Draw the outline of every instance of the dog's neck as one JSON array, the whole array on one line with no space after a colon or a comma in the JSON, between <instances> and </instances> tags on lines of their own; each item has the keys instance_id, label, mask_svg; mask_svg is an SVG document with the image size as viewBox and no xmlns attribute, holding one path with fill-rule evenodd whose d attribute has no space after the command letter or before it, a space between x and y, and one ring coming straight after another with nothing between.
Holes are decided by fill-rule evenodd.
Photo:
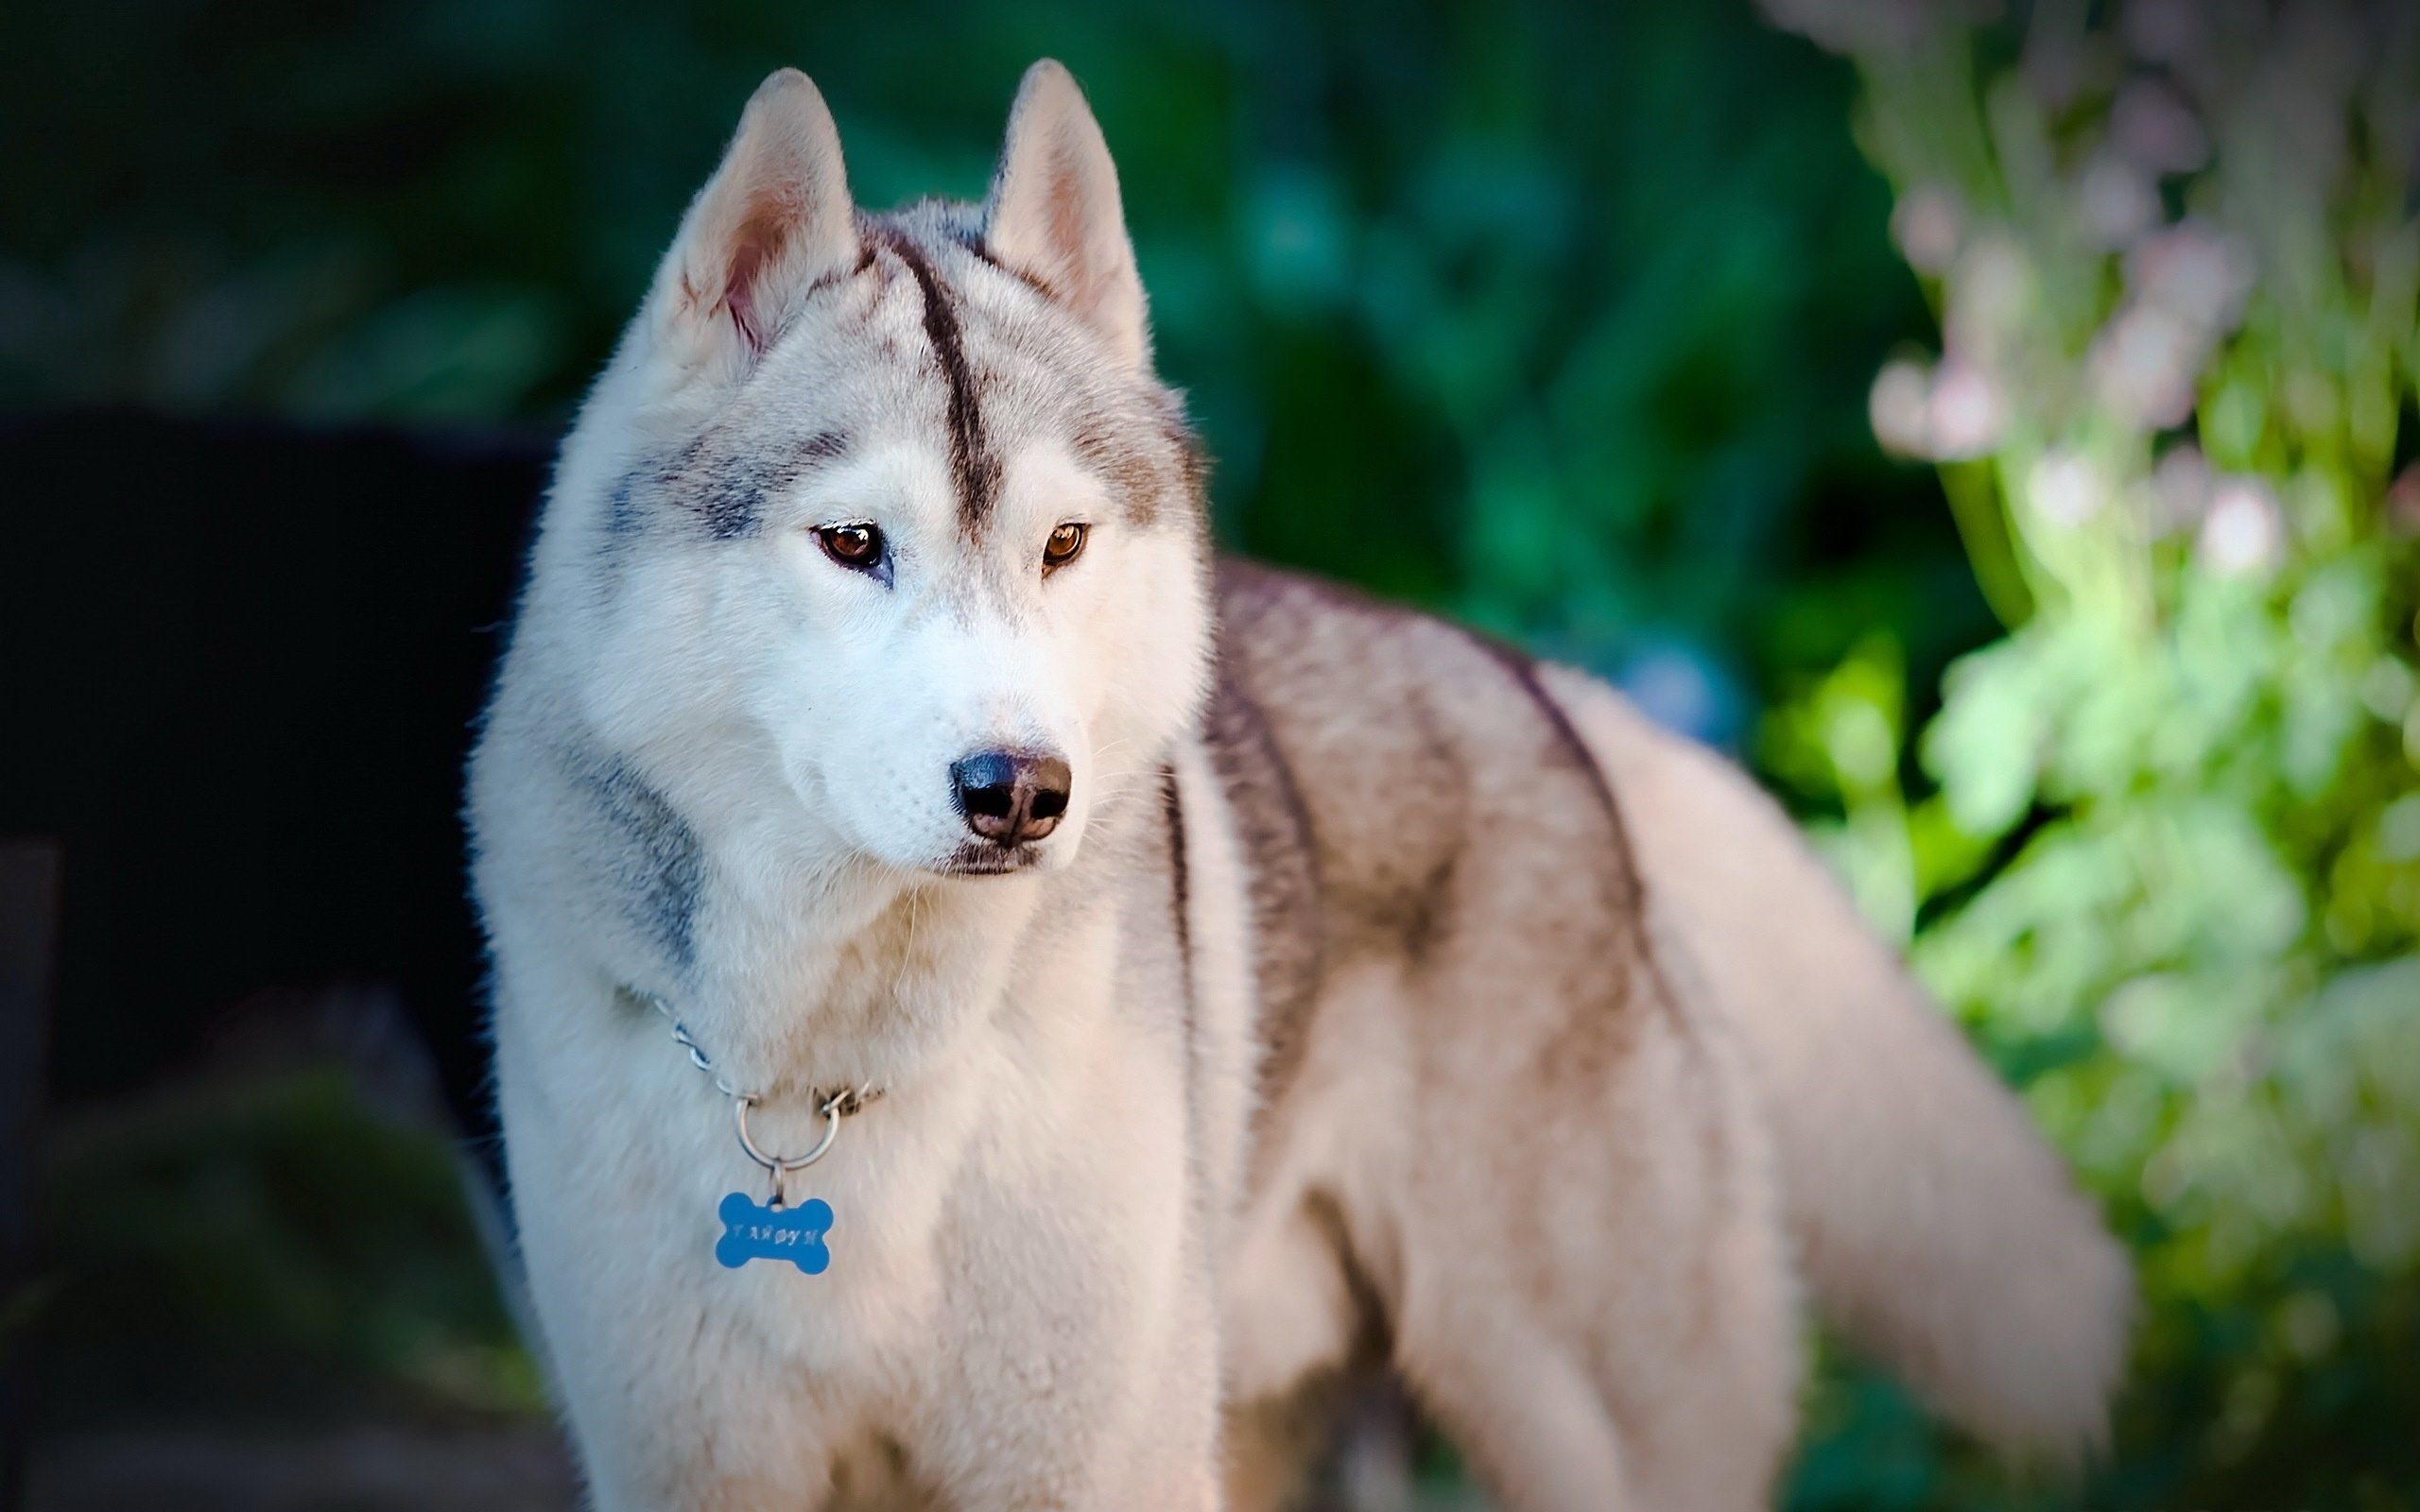
<instances>
[{"instance_id":1,"label":"dog's neck","mask_svg":"<svg viewBox=\"0 0 2420 1512\"><path fill-rule=\"evenodd\" d=\"M1016 939L1036 910L1042 889L1040 878L914 879L871 865L853 864L805 874L769 874L761 867L719 876L700 919L707 934L686 975L699 1001L688 1012L694 1030L716 1037L715 1056L736 1084L770 1095L803 1092L808 1086L906 1084L991 1011L1000 996Z\"/></svg>"},{"instance_id":2,"label":"dog's neck","mask_svg":"<svg viewBox=\"0 0 2420 1512\"><path fill-rule=\"evenodd\" d=\"M951 879L906 872L843 850L821 828L780 814L728 812L695 816L696 881L677 954L656 944L619 985L664 997L698 1038L731 1084L771 1100L819 1087L910 1085L995 1014L1019 963L1113 890L1132 859L1134 831L1150 806L1132 799L1096 807L1073 866L1055 873Z\"/></svg>"}]
</instances>

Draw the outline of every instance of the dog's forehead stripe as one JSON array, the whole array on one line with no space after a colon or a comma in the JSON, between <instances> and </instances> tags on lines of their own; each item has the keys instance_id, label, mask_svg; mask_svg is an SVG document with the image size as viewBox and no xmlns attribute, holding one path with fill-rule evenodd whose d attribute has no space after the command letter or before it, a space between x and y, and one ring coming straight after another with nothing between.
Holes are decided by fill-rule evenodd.
<instances>
[{"instance_id":1,"label":"dog's forehead stripe","mask_svg":"<svg viewBox=\"0 0 2420 1512\"><path fill-rule=\"evenodd\" d=\"M961 327L948 291L922 248L896 229L883 228L884 246L904 264L917 284L922 303L924 327L947 392L948 456L961 521L972 530L990 512L999 491L1002 469L988 443L977 389L977 381L965 352Z\"/></svg>"},{"instance_id":2,"label":"dog's forehead stripe","mask_svg":"<svg viewBox=\"0 0 2420 1512\"><path fill-rule=\"evenodd\" d=\"M847 454L851 438L843 431L822 429L782 446L763 447L743 438L735 441L713 433L695 438L668 459L642 462L615 485L608 528L614 535L632 534L644 521L637 505L642 493L661 495L695 517L714 541L731 541L752 534L759 526L765 499Z\"/></svg>"}]
</instances>

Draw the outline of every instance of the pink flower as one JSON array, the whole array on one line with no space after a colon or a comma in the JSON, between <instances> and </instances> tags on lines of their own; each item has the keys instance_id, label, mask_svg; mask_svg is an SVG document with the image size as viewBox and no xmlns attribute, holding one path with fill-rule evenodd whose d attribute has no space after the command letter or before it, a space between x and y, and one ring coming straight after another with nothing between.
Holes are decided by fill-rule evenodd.
<instances>
[{"instance_id":1,"label":"pink flower","mask_svg":"<svg viewBox=\"0 0 2420 1512\"><path fill-rule=\"evenodd\" d=\"M2003 232L1989 232L1975 237L1960 254L1947 283L1944 326L1945 346L1953 356L1997 368L2018 335L2035 314L2035 273L2023 249Z\"/></svg>"},{"instance_id":2,"label":"pink flower","mask_svg":"<svg viewBox=\"0 0 2420 1512\"><path fill-rule=\"evenodd\" d=\"M2271 569L2282 561L2287 539L2282 510L2273 490L2258 479L2237 476L2222 481L2214 492L2197 541L2197 555L2210 569L2229 576Z\"/></svg>"},{"instance_id":3,"label":"pink flower","mask_svg":"<svg viewBox=\"0 0 2420 1512\"><path fill-rule=\"evenodd\" d=\"M2048 521L2069 529L2080 525L2098 514L2105 502L2106 487L2098 468L2084 455L2055 449L2037 461L2027 478L2027 493L2033 509Z\"/></svg>"},{"instance_id":4,"label":"pink flower","mask_svg":"<svg viewBox=\"0 0 2420 1512\"><path fill-rule=\"evenodd\" d=\"M2238 323L2253 278L2239 247L2202 221L2188 219L2145 239L2135 247L2127 261L2128 301L2094 341L2087 362L2098 400L2140 430L2161 430L2182 423L2193 411L2200 374L2221 339Z\"/></svg>"},{"instance_id":5,"label":"pink flower","mask_svg":"<svg viewBox=\"0 0 2420 1512\"><path fill-rule=\"evenodd\" d=\"M1877 440L1888 451L1903 456L1927 457L1930 454L1928 404L1931 386L1929 374L1919 363L1902 358L1886 364L1876 378L1869 396L1869 421Z\"/></svg>"},{"instance_id":6,"label":"pink flower","mask_svg":"<svg viewBox=\"0 0 2420 1512\"><path fill-rule=\"evenodd\" d=\"M2085 167L2077 187L2077 210L2090 243L2104 252L2125 249L2160 221L2161 207L2155 183L2149 171L2117 153L2105 151L2095 156Z\"/></svg>"},{"instance_id":7,"label":"pink flower","mask_svg":"<svg viewBox=\"0 0 2420 1512\"><path fill-rule=\"evenodd\" d=\"M2158 431L2180 424L2193 413L2199 372L2212 345L2204 332L2157 305L2136 302L2121 310L2094 340L2087 362L2097 400L2138 430Z\"/></svg>"},{"instance_id":8,"label":"pink flower","mask_svg":"<svg viewBox=\"0 0 2420 1512\"><path fill-rule=\"evenodd\" d=\"M1999 438L2004 419L2004 403L1996 384L1979 367L1953 355L1945 361L1936 377L1927 407L1929 455L1937 460L1963 460L1986 455Z\"/></svg>"},{"instance_id":9,"label":"pink flower","mask_svg":"<svg viewBox=\"0 0 2420 1512\"><path fill-rule=\"evenodd\" d=\"M2126 277L2129 289L2137 297L2217 335L2234 329L2253 284L2253 271L2240 244L2199 218L2187 218L2141 243L2128 258Z\"/></svg>"},{"instance_id":10,"label":"pink flower","mask_svg":"<svg viewBox=\"0 0 2420 1512\"><path fill-rule=\"evenodd\" d=\"M1929 374L1918 362L1902 358L1888 363L1877 375L1869 396L1869 421L1879 443L1893 454L1938 461L1963 460L1987 454L2000 438L2005 407L1998 387L1980 368L1953 356Z\"/></svg>"},{"instance_id":11,"label":"pink flower","mask_svg":"<svg viewBox=\"0 0 2420 1512\"><path fill-rule=\"evenodd\" d=\"M2110 138L2118 154L2152 174L2191 173L2207 163L2211 144L2200 120L2171 86L2155 77L2140 77L2129 81L2118 94L2111 109Z\"/></svg>"},{"instance_id":12,"label":"pink flower","mask_svg":"<svg viewBox=\"0 0 2420 1512\"><path fill-rule=\"evenodd\" d=\"M1938 276L1947 270L1959 252L1963 232L1962 207L1952 192L1934 184L1913 187L1895 202L1889 225L1893 239L1910 265L1920 272Z\"/></svg>"}]
</instances>

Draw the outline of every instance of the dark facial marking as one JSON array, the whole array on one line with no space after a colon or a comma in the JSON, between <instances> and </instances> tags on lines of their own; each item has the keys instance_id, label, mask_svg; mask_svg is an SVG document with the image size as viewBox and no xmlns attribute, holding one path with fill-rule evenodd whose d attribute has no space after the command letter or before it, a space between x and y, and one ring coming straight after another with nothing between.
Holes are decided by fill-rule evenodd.
<instances>
[{"instance_id":1,"label":"dark facial marking","mask_svg":"<svg viewBox=\"0 0 2420 1512\"><path fill-rule=\"evenodd\" d=\"M804 465L835 459L844 453L848 444L847 437L838 432L824 431L810 436L801 442L796 453L804 470Z\"/></svg>"},{"instance_id":2,"label":"dark facial marking","mask_svg":"<svg viewBox=\"0 0 2420 1512\"><path fill-rule=\"evenodd\" d=\"M965 353L960 326L945 287L923 249L896 229L882 228L885 247L904 264L919 287L925 333L946 388L950 466L962 521L970 529L978 524L993 507L1000 488L1001 465L988 446L977 398L977 381Z\"/></svg>"},{"instance_id":3,"label":"dark facial marking","mask_svg":"<svg viewBox=\"0 0 2420 1512\"><path fill-rule=\"evenodd\" d=\"M1171 398L1164 403L1161 424L1164 437L1177 454L1181 486L1187 501L1201 512L1206 513L1210 461L1201 439L1188 425L1177 402Z\"/></svg>"},{"instance_id":4,"label":"dark facial marking","mask_svg":"<svg viewBox=\"0 0 2420 1512\"><path fill-rule=\"evenodd\" d=\"M740 540L757 529L763 499L847 452L849 438L841 432L822 431L807 436L780 455L711 453L708 437L694 439L669 459L644 463L617 480L609 497L606 533L610 541L626 539L646 529L651 505L667 503L701 524L711 541Z\"/></svg>"},{"instance_id":5,"label":"dark facial marking","mask_svg":"<svg viewBox=\"0 0 2420 1512\"><path fill-rule=\"evenodd\" d=\"M569 763L576 782L592 800L610 838L597 861L600 877L634 924L683 971L695 963L694 924L704 880L704 851L695 833L668 802L620 758L573 759Z\"/></svg>"},{"instance_id":6,"label":"dark facial marking","mask_svg":"<svg viewBox=\"0 0 2420 1512\"><path fill-rule=\"evenodd\" d=\"M605 528L608 543L617 542L638 534L644 526L646 512L641 496L647 486L646 469L624 473L616 480L609 494Z\"/></svg>"},{"instance_id":7,"label":"dark facial marking","mask_svg":"<svg viewBox=\"0 0 2420 1512\"><path fill-rule=\"evenodd\" d=\"M1161 473L1150 453L1121 438L1115 421L1105 417L1089 417L1079 421L1071 438L1071 448L1081 464L1108 483L1132 523L1146 525L1157 515L1162 489Z\"/></svg>"},{"instance_id":8,"label":"dark facial marking","mask_svg":"<svg viewBox=\"0 0 2420 1512\"><path fill-rule=\"evenodd\" d=\"M752 532L756 523L758 504L775 479L774 473L753 457L724 457L693 475L683 492L684 501L702 523L711 541L725 541L738 539Z\"/></svg>"}]
</instances>

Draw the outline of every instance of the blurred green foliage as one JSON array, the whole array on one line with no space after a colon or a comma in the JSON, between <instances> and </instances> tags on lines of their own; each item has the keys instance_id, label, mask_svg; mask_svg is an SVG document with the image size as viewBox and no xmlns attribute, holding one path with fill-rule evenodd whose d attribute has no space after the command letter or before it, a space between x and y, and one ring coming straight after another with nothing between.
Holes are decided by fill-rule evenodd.
<instances>
[{"instance_id":1,"label":"blurred green foliage","mask_svg":"<svg viewBox=\"0 0 2420 1512\"><path fill-rule=\"evenodd\" d=\"M755 81L777 63L805 66L834 104L861 201L979 193L1016 75L1036 55L1061 56L1086 84L1118 157L1166 374L1185 388L1214 453L1220 528L1236 544L1443 609L1615 677L1666 719L1747 752L1806 815L1853 884L2050 1125L2137 1248L2148 1321L2113 1463L2085 1493L2012 1483L1953 1445L1886 1382L1831 1366L1812 1397L1794 1507L2409 1505L2420 1492L2420 1153L2419 801L2412 527L2412 337L2409 56L2382 48L2311 64L2342 110L2245 91L2278 50L2238 49L2231 65L2147 53L2163 6L2039 5L1979 33L1919 0L1772 5L1848 63L1768 26L1745 6L1180 3L1128 9L902 0L875 13L776 2L155 0L0 9L0 404L120 403L330 421L555 426L578 399ZM176 1274L139 1331L86 1316L93 1337L224 1340L227 1323L449 1401L510 1405L527 1376L493 1350L498 1316L407 1262L326 1247L312 1216L348 1200L337 1172L286 1147L356 1117L302 1085L254 1109L186 1110L178 1161L106 1144L75 1163L110 1191L132 1182L217 1236L192 1263L76 1221L120 1266ZM466 1233L404 1154L338 1143L400 1184L407 1244L467 1263ZM1884 459L1873 431L1939 471Z\"/></svg>"},{"instance_id":2,"label":"blurred green foliage","mask_svg":"<svg viewBox=\"0 0 2420 1512\"><path fill-rule=\"evenodd\" d=\"M2404 8L2318 5L2215 13L2162 0L2108 8L2040 4L2014 24L1975 30L1949 9L1773 0L1775 13L1858 63L1860 140L1898 190L1893 232L1941 310L1943 355L1887 365L1870 396L1876 432L1899 449L1936 460L2008 635L1950 667L1938 717L1910 721L1893 644L1880 635L1768 722L1775 768L1837 796L1845 816L1824 832L1873 916L1911 939L1917 965L2013 1074L2135 1244L2146 1308L2135 1386L2093 1504L2410 1507L2420 1490L2420 471L2409 466L2420 331L2420 16ZM1986 1499L1956 1474L1913 1477L1893 1498L1851 1484L1806 1505L1977 1505Z\"/></svg>"},{"instance_id":3,"label":"blurred green foliage","mask_svg":"<svg viewBox=\"0 0 2420 1512\"><path fill-rule=\"evenodd\" d=\"M1085 82L1118 156L1166 374L1186 389L1219 464L1214 484L1226 534L1245 547L1446 608L1614 672L1629 666L1723 735L1784 670L1826 666L1878 617L1933 666L1989 629L1927 479L1885 466L1863 431L1863 390L1876 352L1924 330L1925 308L1886 241L1887 193L1847 138L1848 71L1759 23L1742 0L1712 8L1185 4L1127 9L908 0L867 14L769 0L664 8L627 0L357 0L339 6L153 2L137 7L35 5L0 12L0 136L40 148L0 155L0 403L108 399L329 420L559 423L605 352L756 80L779 62L805 66L832 100L861 201L981 194L1017 76L1036 55L1061 55Z\"/></svg>"},{"instance_id":4,"label":"blurred green foliage","mask_svg":"<svg viewBox=\"0 0 2420 1512\"><path fill-rule=\"evenodd\" d=\"M212 1405L219 1414L291 1425L410 1402L483 1412L543 1411L544 1390L486 1270L454 1153L441 1143L404 1134L337 1070L220 1080L148 1105L133 1115L83 1120L60 1134L43 1209L58 1271L36 1304L53 1347L43 1351L44 1408L55 1415L142 1418Z\"/></svg>"}]
</instances>

